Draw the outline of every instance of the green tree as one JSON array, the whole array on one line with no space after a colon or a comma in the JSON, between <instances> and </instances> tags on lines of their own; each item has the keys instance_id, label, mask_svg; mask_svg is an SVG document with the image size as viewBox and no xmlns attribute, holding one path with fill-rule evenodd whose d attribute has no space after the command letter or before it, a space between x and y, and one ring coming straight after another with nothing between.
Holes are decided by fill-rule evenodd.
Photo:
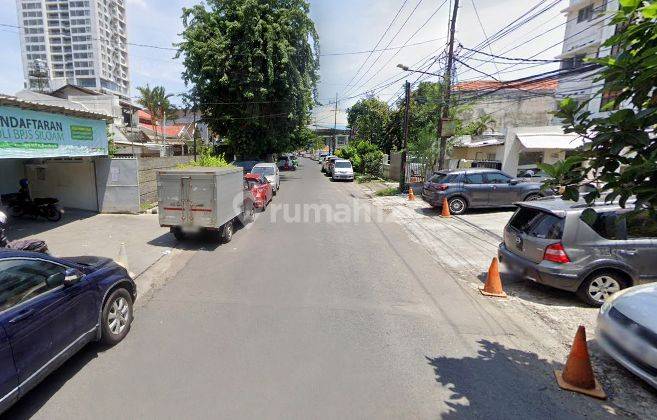
<instances>
[{"instance_id":1,"label":"green tree","mask_svg":"<svg viewBox=\"0 0 657 420\"><path fill-rule=\"evenodd\" d=\"M164 130L161 124L166 114L170 114L175 109L169 100L174 94L167 94L164 87L160 86L155 86L152 89L148 83L145 87L137 87L140 96L136 101L145 108L150 113L154 125L160 124L162 137L164 139ZM156 136L157 134L157 127L156 129Z\"/></svg>"},{"instance_id":2,"label":"green tree","mask_svg":"<svg viewBox=\"0 0 657 420\"><path fill-rule=\"evenodd\" d=\"M304 144L293 144L304 137L297 134L309 123L319 66L319 49L318 36L313 22L309 16L309 6L306 0L207 0L202 4L183 9L183 30L178 55L183 58L184 71L183 79L194 92L204 119L212 131L226 138L235 153L242 156L256 156L288 150Z\"/></svg>"},{"instance_id":3,"label":"green tree","mask_svg":"<svg viewBox=\"0 0 657 420\"><path fill-rule=\"evenodd\" d=\"M568 163L557 168L541 165L548 174L552 170L557 176L551 184L563 187L565 198L579 199L578 184L588 180L599 181L602 187L585 195L585 199L589 204L606 192L607 201L619 198L623 207L628 198L635 196L639 202L649 207L653 214L657 215L657 139L648 133L657 125L657 0L620 0L620 7L610 23L622 29L603 44L619 54L591 60L603 66L597 81L604 81L603 97L612 99L602 108L608 115L596 116L587 110L588 102L578 103L569 98L562 101L557 116L563 119L565 131L578 134L587 140L585 145Z\"/></svg>"},{"instance_id":4,"label":"green tree","mask_svg":"<svg viewBox=\"0 0 657 420\"><path fill-rule=\"evenodd\" d=\"M369 96L360 100L348 110L348 124L350 128L354 129L356 139L368 142L376 145L384 151L389 152L392 147L392 139L387 132L387 128L390 121L391 113L387 103L373 96Z\"/></svg>"}]
</instances>

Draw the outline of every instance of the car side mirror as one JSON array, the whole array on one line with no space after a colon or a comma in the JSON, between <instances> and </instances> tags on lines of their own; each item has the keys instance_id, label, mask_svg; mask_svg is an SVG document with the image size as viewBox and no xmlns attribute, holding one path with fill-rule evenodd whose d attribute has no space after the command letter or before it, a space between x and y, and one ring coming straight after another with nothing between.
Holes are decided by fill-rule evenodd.
<instances>
[{"instance_id":1,"label":"car side mirror","mask_svg":"<svg viewBox=\"0 0 657 420\"><path fill-rule=\"evenodd\" d=\"M69 268L65 270L63 282L64 286L70 286L76 283L81 280L84 276L84 274L80 271L74 268Z\"/></svg>"},{"instance_id":2,"label":"car side mirror","mask_svg":"<svg viewBox=\"0 0 657 420\"><path fill-rule=\"evenodd\" d=\"M51 289L59 286L63 284L65 280L65 273L60 272L58 273L52 274L52 275L46 278L45 282L49 289Z\"/></svg>"},{"instance_id":3,"label":"car side mirror","mask_svg":"<svg viewBox=\"0 0 657 420\"><path fill-rule=\"evenodd\" d=\"M517 185L520 181L519 179L515 178L511 179L509 181L510 186L511 185Z\"/></svg>"}]
</instances>

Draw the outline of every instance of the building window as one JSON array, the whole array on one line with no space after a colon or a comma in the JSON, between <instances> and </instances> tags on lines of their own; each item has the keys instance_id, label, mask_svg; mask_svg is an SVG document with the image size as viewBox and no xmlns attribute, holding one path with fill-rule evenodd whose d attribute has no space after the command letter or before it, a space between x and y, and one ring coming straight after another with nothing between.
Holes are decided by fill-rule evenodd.
<instances>
[{"instance_id":1,"label":"building window","mask_svg":"<svg viewBox=\"0 0 657 420\"><path fill-rule=\"evenodd\" d=\"M578 11L578 15L577 22L579 23L585 21L589 21L592 19L593 15L594 8L593 4L591 4L583 8Z\"/></svg>"},{"instance_id":2,"label":"building window","mask_svg":"<svg viewBox=\"0 0 657 420\"><path fill-rule=\"evenodd\" d=\"M563 60L561 66L562 69L575 69L581 67L586 64L583 59L587 58L585 54L582 54L566 59Z\"/></svg>"}]
</instances>

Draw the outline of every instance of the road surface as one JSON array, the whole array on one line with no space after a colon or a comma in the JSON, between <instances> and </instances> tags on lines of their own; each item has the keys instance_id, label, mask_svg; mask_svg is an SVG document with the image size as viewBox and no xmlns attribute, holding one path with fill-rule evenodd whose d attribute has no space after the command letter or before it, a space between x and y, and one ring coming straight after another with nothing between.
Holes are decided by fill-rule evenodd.
<instances>
[{"instance_id":1,"label":"road surface","mask_svg":"<svg viewBox=\"0 0 657 420\"><path fill-rule=\"evenodd\" d=\"M274 204L248 228L235 233L232 243L199 250L177 275L137 308L132 329L125 341L109 351L92 345L70 360L7 413L8 417L53 419L104 418L348 419L417 418L556 418L601 417L608 414L597 401L558 390L551 370L558 366L537 356L538 335L529 321L513 318L501 302L484 299L475 290L455 280L417 244L411 241L398 222L355 220L344 209L367 209L368 202L356 184L330 182L312 161L303 159L301 170L285 174ZM313 218L318 205L327 211ZM560 362L566 355L553 355Z\"/></svg>"}]
</instances>

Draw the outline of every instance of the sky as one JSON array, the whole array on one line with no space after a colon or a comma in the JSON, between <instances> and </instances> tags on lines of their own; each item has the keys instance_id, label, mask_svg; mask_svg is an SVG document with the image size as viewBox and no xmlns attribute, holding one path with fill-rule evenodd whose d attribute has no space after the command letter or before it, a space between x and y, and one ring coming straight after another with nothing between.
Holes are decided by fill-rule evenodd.
<instances>
[{"instance_id":1,"label":"sky","mask_svg":"<svg viewBox=\"0 0 657 420\"><path fill-rule=\"evenodd\" d=\"M451 0L310 0L311 14L320 37L320 62L319 105L314 112L314 121L321 126L333 126L333 112L336 92L338 96L338 126L346 125L346 109L373 89L381 99L392 103L403 91L404 75L413 83L420 75L406 72L396 67L400 63L411 67L418 62L416 69L441 72L440 61L429 67L436 55L445 49ZM128 43L170 47L178 40L178 34L182 31L181 10L197 2L177 0L127 0ZM513 57L553 58L561 52L565 18L561 10L569 4L563 0L537 18L494 43L483 52ZM547 1L497 0L461 0L458 12L456 36L457 46L474 47L537 4L547 4ZM136 97L135 88L147 84L165 86L166 90L176 94L185 92L180 61L173 59L174 52L132 45L129 50L129 60L132 94ZM17 25L16 0L0 0L0 46L4 65L0 67L0 93L13 94L23 88L23 77L18 30L5 25ZM508 80L553 69L554 64L524 69L525 65L510 68L506 65L495 66L481 61L489 58L483 55L476 55L464 63L503 80ZM457 62L456 81L489 78ZM373 53L345 54L372 50L380 39L378 49L406 46L402 48ZM534 40L530 38L555 28ZM392 20L400 9L397 19Z\"/></svg>"}]
</instances>

